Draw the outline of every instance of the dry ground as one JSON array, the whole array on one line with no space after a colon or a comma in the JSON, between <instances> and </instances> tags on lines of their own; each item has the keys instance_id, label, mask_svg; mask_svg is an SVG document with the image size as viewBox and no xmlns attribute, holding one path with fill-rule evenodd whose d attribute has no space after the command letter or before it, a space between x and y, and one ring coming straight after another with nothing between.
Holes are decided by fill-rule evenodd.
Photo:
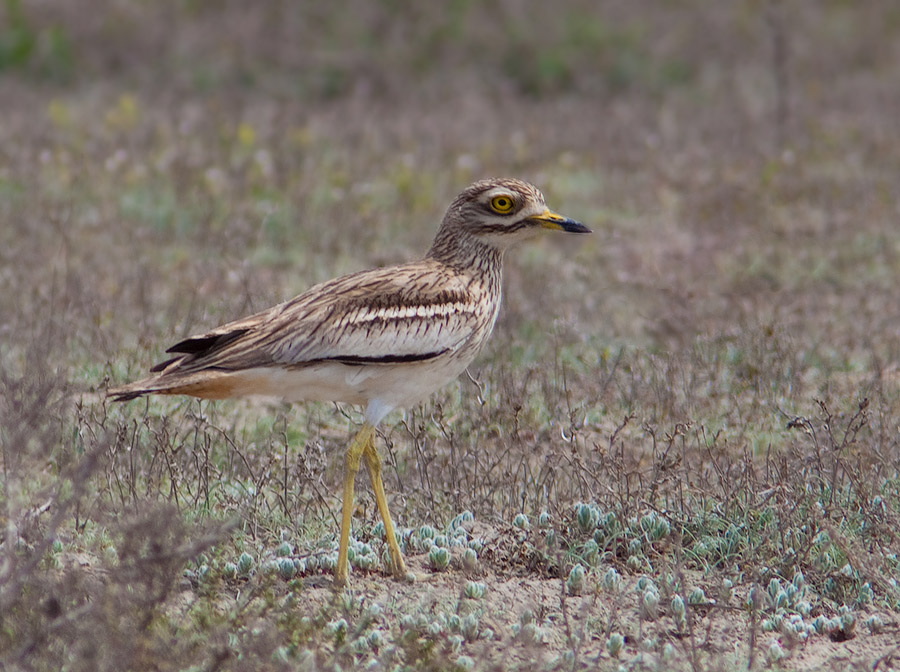
<instances>
[{"instance_id":1,"label":"dry ground","mask_svg":"<svg viewBox=\"0 0 900 672\"><path fill-rule=\"evenodd\" d=\"M900 10L892 2L450 2L439 9L419 3L214 3L201 0L145 3L5 0L0 11L0 666L4 669L406 669L897 670L900 486L900 316L896 296L900 264ZM398 583L382 575L380 530L367 483L361 478L352 587L337 594L330 587L342 451L360 417L357 409L258 402L208 404L176 399L109 405L103 389L141 375L179 338L284 299L336 274L422 255L449 200L473 179L513 174L541 185L552 207L595 228L589 240L548 239L512 252L505 269L505 306L490 346L463 378L420 406L390 415L379 436L388 464L387 486L417 583Z\"/></svg>"}]
</instances>

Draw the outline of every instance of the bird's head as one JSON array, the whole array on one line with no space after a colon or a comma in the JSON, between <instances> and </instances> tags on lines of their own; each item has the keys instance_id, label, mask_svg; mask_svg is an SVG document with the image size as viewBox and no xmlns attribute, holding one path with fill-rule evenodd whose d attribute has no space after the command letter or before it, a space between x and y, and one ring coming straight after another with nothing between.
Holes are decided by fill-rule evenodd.
<instances>
[{"instance_id":1,"label":"bird's head","mask_svg":"<svg viewBox=\"0 0 900 672\"><path fill-rule=\"evenodd\" d=\"M435 248L454 243L464 245L466 239L478 241L501 252L516 242L530 238L544 230L554 230L572 233L591 233L590 229L579 222L553 212L547 207L542 193L533 185L518 179L506 178L495 178L475 182L458 195L448 209L435 242Z\"/></svg>"}]
</instances>

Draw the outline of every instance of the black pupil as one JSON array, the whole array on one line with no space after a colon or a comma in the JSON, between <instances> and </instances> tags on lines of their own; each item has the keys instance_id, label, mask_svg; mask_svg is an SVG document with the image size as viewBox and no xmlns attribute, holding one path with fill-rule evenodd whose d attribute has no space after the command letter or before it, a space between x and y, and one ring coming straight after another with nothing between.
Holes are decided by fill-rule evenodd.
<instances>
[{"instance_id":1,"label":"black pupil","mask_svg":"<svg viewBox=\"0 0 900 672\"><path fill-rule=\"evenodd\" d=\"M498 207L502 209L504 209L509 206L508 205L508 201L505 199L499 199L498 202Z\"/></svg>"}]
</instances>

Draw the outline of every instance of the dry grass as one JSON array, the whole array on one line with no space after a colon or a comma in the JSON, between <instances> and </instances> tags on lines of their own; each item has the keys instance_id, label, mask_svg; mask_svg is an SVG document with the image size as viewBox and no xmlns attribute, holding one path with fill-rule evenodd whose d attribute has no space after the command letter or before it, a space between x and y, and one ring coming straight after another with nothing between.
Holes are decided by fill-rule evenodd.
<instances>
[{"instance_id":1,"label":"dry grass","mask_svg":"<svg viewBox=\"0 0 900 672\"><path fill-rule=\"evenodd\" d=\"M900 273L897 110L900 15L892 3L672 3L641 9L632 3L451 3L440 12L406 3L347 2L337 11L273 1L253 8L209 2L100 3L88 14L71 3L6 1L0 11L0 286L0 666L10 669L477 669L886 669L896 665L900 512L897 278ZM504 310L490 346L464 379L383 424L388 486L411 565L429 579L412 587L385 579L377 566L382 544L374 506L363 485L351 591L336 596L328 588L342 450L360 417L354 408L158 399L110 407L101 397L107 383L137 377L181 336L269 305L339 273L418 256L427 247L448 199L476 177L517 175L541 184L552 206L595 227L588 241L549 239L512 253L506 268Z\"/></svg>"}]
</instances>

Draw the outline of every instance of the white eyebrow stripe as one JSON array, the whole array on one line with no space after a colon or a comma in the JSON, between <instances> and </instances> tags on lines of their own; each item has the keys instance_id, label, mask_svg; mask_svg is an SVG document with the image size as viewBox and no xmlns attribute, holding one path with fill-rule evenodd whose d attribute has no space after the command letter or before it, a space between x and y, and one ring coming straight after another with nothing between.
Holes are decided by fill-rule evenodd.
<instances>
[{"instance_id":1,"label":"white eyebrow stripe","mask_svg":"<svg viewBox=\"0 0 900 672\"><path fill-rule=\"evenodd\" d=\"M386 321L410 319L410 318L427 319L442 317L463 313L473 314L478 309L474 303L452 302L453 303L401 306L391 306L374 310L362 308L348 317L348 323L364 323L382 320Z\"/></svg>"}]
</instances>

